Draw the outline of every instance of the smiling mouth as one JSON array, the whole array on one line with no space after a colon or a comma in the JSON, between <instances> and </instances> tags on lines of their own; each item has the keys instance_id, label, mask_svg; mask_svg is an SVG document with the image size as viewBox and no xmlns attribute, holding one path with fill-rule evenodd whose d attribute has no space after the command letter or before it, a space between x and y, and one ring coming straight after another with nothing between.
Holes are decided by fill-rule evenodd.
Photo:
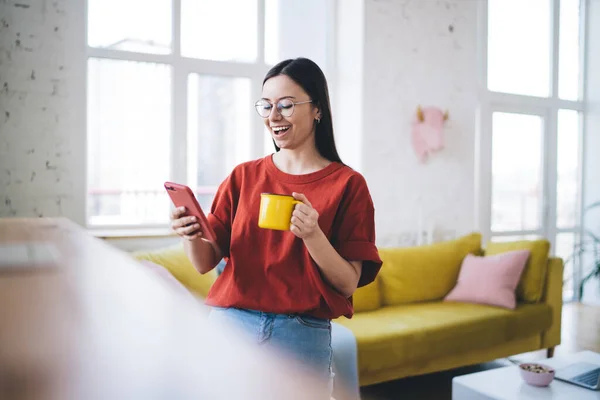
<instances>
[{"instance_id":1,"label":"smiling mouth","mask_svg":"<svg viewBox=\"0 0 600 400\"><path fill-rule=\"evenodd\" d=\"M282 134L286 132L290 129L291 126L279 126L277 127L272 127L272 129L273 133L277 136Z\"/></svg>"}]
</instances>

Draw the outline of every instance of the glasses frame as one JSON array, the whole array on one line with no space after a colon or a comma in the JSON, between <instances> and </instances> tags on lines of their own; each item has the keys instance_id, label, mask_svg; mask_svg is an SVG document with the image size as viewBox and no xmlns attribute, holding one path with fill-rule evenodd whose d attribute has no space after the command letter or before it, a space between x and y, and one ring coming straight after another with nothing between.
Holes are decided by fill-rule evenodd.
<instances>
[{"instance_id":1,"label":"glasses frame","mask_svg":"<svg viewBox=\"0 0 600 400\"><path fill-rule=\"evenodd\" d=\"M298 102L291 101L290 99L283 99L278 101L276 105L264 99L260 99L255 102L254 107L258 115L262 118L269 118L274 109L283 117L287 118L292 116L295 110L295 105L299 105L313 102L313 100L310 100ZM282 100L289 100L293 106L289 115L285 115L282 113L282 109L278 106ZM272 108L267 116L262 116L258 110L259 102L265 102L269 104Z\"/></svg>"}]
</instances>

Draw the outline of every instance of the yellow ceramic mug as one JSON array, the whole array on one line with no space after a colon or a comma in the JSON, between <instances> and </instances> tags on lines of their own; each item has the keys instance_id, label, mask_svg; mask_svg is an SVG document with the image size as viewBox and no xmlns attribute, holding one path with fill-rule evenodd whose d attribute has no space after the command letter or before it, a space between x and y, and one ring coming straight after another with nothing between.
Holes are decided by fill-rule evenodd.
<instances>
[{"instance_id":1,"label":"yellow ceramic mug","mask_svg":"<svg viewBox=\"0 0 600 400\"><path fill-rule=\"evenodd\" d=\"M260 228L278 230L290 230L292 213L296 204L302 203L301 201L295 200L293 196L287 195L267 193L262 193L261 197L259 217L258 225Z\"/></svg>"}]
</instances>

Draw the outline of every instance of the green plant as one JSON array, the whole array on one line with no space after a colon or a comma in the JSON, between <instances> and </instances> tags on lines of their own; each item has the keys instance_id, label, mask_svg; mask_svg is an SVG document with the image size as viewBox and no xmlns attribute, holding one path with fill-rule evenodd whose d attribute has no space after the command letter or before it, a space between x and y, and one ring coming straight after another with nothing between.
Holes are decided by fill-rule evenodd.
<instances>
[{"instance_id":1,"label":"green plant","mask_svg":"<svg viewBox=\"0 0 600 400\"><path fill-rule=\"evenodd\" d=\"M586 283L594 277L600 279L600 237L588 229L583 229L581 237L579 241L575 243L573 252L564 262L566 266L571 261L574 266L581 265L583 271L587 271L587 274L583 277L579 283L578 292L579 300L583 297L584 288ZM600 200L586 207L583 213L583 219L585 222L585 217L588 212L593 209L600 208Z\"/></svg>"}]
</instances>

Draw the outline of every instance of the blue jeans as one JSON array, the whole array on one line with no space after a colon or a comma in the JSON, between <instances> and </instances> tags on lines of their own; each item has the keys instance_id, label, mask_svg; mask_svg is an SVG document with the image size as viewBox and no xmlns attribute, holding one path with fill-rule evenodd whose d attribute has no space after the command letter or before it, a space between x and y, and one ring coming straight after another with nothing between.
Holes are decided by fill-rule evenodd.
<instances>
[{"instance_id":1,"label":"blue jeans","mask_svg":"<svg viewBox=\"0 0 600 400\"><path fill-rule=\"evenodd\" d=\"M332 359L333 353L331 343L331 321L310 316L276 314L242 309L213 307L210 313L209 320L213 322L226 324L230 326L237 327L246 334L253 343L271 347L278 351L283 351L299 362L301 366L305 367L312 373L321 378L324 385L325 399L330 397L332 390Z\"/></svg>"}]
</instances>

